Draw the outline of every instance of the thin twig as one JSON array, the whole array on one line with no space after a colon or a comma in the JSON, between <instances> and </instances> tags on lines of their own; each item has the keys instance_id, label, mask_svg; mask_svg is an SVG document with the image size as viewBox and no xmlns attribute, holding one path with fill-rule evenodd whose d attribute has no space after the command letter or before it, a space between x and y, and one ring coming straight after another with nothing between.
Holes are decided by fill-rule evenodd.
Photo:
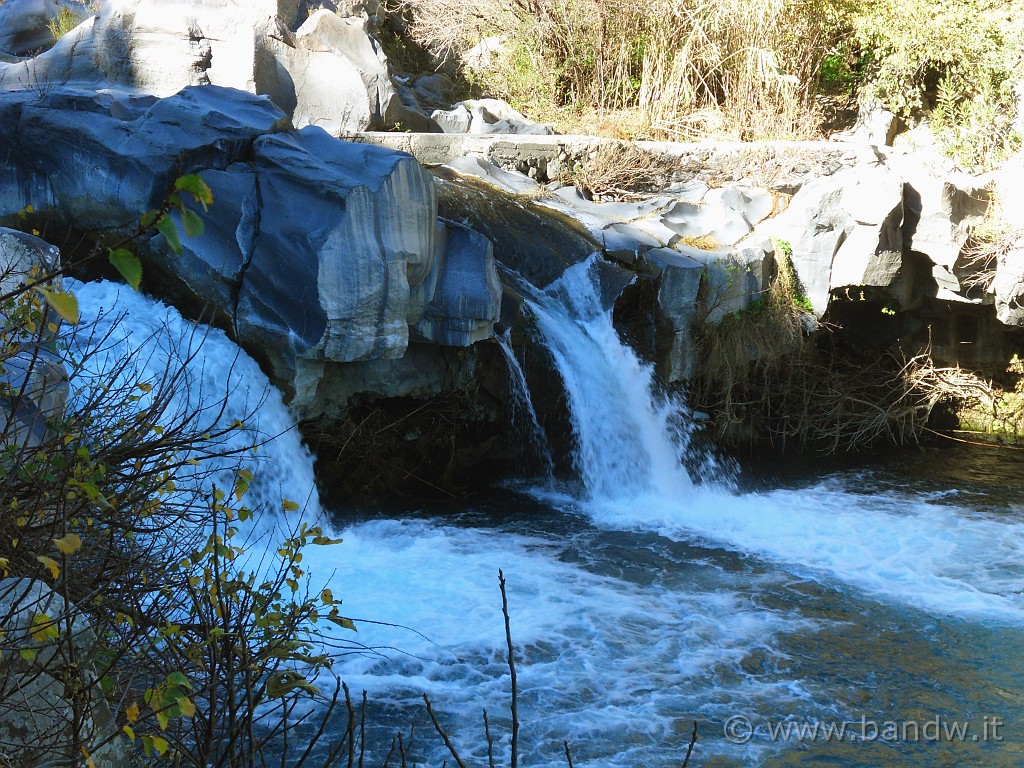
<instances>
[{"instance_id":1,"label":"thin twig","mask_svg":"<svg viewBox=\"0 0 1024 768\"><path fill-rule=\"evenodd\" d=\"M446 733L440 724L432 708L428 695L424 692L423 697L429 715L435 729L442 739L445 745L453 757L460 768L466 768L459 754Z\"/></svg>"},{"instance_id":2,"label":"thin twig","mask_svg":"<svg viewBox=\"0 0 1024 768\"><path fill-rule=\"evenodd\" d=\"M488 716L485 708L483 711L483 716L487 746L488 762L489 768L495 768L495 764L493 754L493 741L490 733Z\"/></svg>"},{"instance_id":3,"label":"thin twig","mask_svg":"<svg viewBox=\"0 0 1024 768\"><path fill-rule=\"evenodd\" d=\"M574 768L574 766L568 742L567 740L563 740L563 745L568 765L568 768ZM683 767L685 768L685 763Z\"/></svg>"},{"instance_id":4,"label":"thin twig","mask_svg":"<svg viewBox=\"0 0 1024 768\"><path fill-rule=\"evenodd\" d=\"M511 711L512 723L511 746L511 768L517 768L518 760L518 734L519 728L518 705L518 694L517 679L514 658L514 648L512 640L506 590L506 582L502 570L499 568L499 584L502 600L502 611L505 625L508 656L508 665L510 670L511 692Z\"/></svg>"},{"instance_id":5,"label":"thin twig","mask_svg":"<svg viewBox=\"0 0 1024 768\"><path fill-rule=\"evenodd\" d=\"M691 737L685 758L681 768L687 768L693 750L698 736L698 724L695 720Z\"/></svg>"},{"instance_id":6,"label":"thin twig","mask_svg":"<svg viewBox=\"0 0 1024 768\"><path fill-rule=\"evenodd\" d=\"M367 693L364 689L362 693L362 698L360 722L360 746L359 753L358 768L364 768L365 744L365 728L367 701Z\"/></svg>"},{"instance_id":7,"label":"thin twig","mask_svg":"<svg viewBox=\"0 0 1024 768\"><path fill-rule=\"evenodd\" d=\"M383 764L383 768L389 768L390 761L393 755L396 748L397 742L397 736L394 736L391 745L391 747Z\"/></svg>"}]
</instances>

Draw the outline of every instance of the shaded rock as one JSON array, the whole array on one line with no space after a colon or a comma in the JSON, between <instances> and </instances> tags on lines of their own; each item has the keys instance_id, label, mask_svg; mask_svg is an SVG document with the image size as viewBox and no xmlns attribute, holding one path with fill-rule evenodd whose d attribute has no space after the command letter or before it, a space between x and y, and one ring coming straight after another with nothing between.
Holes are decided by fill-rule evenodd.
<instances>
[{"instance_id":1,"label":"shaded rock","mask_svg":"<svg viewBox=\"0 0 1024 768\"><path fill-rule=\"evenodd\" d=\"M431 298L422 312L422 317L414 327L423 337L438 344L453 346L467 346L492 336L494 324L499 320L502 290L495 267L491 241L466 227L449 222L446 227L443 252L440 259L435 260L434 277L423 282L434 284Z\"/></svg>"},{"instance_id":2,"label":"shaded rock","mask_svg":"<svg viewBox=\"0 0 1024 768\"><path fill-rule=\"evenodd\" d=\"M55 342L58 331L43 327L40 335L32 334L20 339L21 349L5 356L0 371L0 417L3 421L1 444L20 447L40 445L52 435L50 424L63 418L70 391L67 373ZM54 270L59 264L59 253L56 248L36 237L18 231L0 228L0 293L7 294L20 286ZM58 329L61 321L57 313L47 309L46 318L53 329ZM58 276L47 283L52 287L61 289L63 281ZM0 316L5 325L11 320L4 309Z\"/></svg>"},{"instance_id":3,"label":"shaded rock","mask_svg":"<svg viewBox=\"0 0 1024 768\"><path fill-rule=\"evenodd\" d=\"M643 258L646 269L654 273L657 286L657 305L655 315L655 331L654 348L656 371L660 380L667 384L674 384L689 379L692 374L693 362L692 324L697 308L697 304L705 263L671 249L661 248L647 251Z\"/></svg>"},{"instance_id":4,"label":"shaded rock","mask_svg":"<svg viewBox=\"0 0 1024 768\"><path fill-rule=\"evenodd\" d=\"M774 248L768 241L733 251L704 251L684 246L677 246L685 255L704 266L704 295L701 309L704 323L717 324L730 315L748 308L752 302L761 296L774 276L775 265Z\"/></svg>"},{"instance_id":5,"label":"shaded rock","mask_svg":"<svg viewBox=\"0 0 1024 768\"><path fill-rule=\"evenodd\" d=\"M118 768L130 764L127 745L99 688L93 672L95 637L83 616L48 586L38 580L7 578L0 581L0 631L5 651L0 660L0 741L4 746L5 761L13 765L34 765L75 762L85 749L97 768ZM73 729L73 704L67 692L76 685L93 692L83 714L82 733L85 744L77 742ZM57 638L41 637L40 622L55 621L60 628ZM36 653L31 660L8 649L31 650Z\"/></svg>"},{"instance_id":6,"label":"shaded rock","mask_svg":"<svg viewBox=\"0 0 1024 768\"><path fill-rule=\"evenodd\" d=\"M51 21L57 17L62 8L66 8L81 19L91 15L86 3L73 0L6 0L0 7L0 52L18 56L26 56L33 55L53 46L54 42L53 35L49 27Z\"/></svg>"},{"instance_id":7,"label":"shaded rock","mask_svg":"<svg viewBox=\"0 0 1024 768\"><path fill-rule=\"evenodd\" d=\"M564 213L532 205L529 201L473 179L454 175L450 170L439 169L435 171L441 216L463 223L488 237L494 243L494 256L497 261L514 269L535 285L544 286L557 279L568 266L582 261L601 248L600 242L587 233L585 228Z\"/></svg>"}]
</instances>

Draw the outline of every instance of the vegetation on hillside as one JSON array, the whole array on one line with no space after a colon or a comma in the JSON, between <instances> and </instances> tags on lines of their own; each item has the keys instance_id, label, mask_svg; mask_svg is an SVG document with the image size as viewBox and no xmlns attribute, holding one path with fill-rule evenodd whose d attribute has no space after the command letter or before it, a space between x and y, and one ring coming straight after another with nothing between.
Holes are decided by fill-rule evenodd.
<instances>
[{"instance_id":1,"label":"vegetation on hillside","mask_svg":"<svg viewBox=\"0 0 1024 768\"><path fill-rule=\"evenodd\" d=\"M1014 115L1012 87L1021 70L1021 2L997 0L751 0L651 0L641 3L619 0L391 0L386 6L407 39L433 54L435 62L459 73L473 92L507 99L517 109L566 131L601 132L623 138L691 139L709 135L747 139L804 138L819 135L825 116L853 105L857 96L878 99L910 124L930 116L944 148L966 164L978 165L1018 145L1010 124ZM498 43L488 52L473 47L490 37Z\"/></svg>"}]
</instances>

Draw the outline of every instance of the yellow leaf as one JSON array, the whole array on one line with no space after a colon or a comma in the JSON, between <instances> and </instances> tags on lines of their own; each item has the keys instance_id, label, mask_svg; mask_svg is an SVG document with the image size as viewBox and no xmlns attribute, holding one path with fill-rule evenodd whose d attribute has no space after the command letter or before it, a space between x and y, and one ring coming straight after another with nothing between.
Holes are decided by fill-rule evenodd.
<instances>
[{"instance_id":1,"label":"yellow leaf","mask_svg":"<svg viewBox=\"0 0 1024 768\"><path fill-rule=\"evenodd\" d=\"M181 711L181 714L185 717L193 717L196 712L196 706L189 698L185 697L176 698L176 701Z\"/></svg>"},{"instance_id":2,"label":"yellow leaf","mask_svg":"<svg viewBox=\"0 0 1024 768\"><path fill-rule=\"evenodd\" d=\"M324 604L331 604L334 602L332 590L328 589L324 589L321 594L321 599Z\"/></svg>"},{"instance_id":3,"label":"yellow leaf","mask_svg":"<svg viewBox=\"0 0 1024 768\"><path fill-rule=\"evenodd\" d=\"M152 739L152 744L157 753L162 756L167 752L169 746L167 741L162 738L154 736Z\"/></svg>"},{"instance_id":4,"label":"yellow leaf","mask_svg":"<svg viewBox=\"0 0 1024 768\"><path fill-rule=\"evenodd\" d=\"M77 324L79 321L79 309L76 297L72 294L63 291L42 287L37 288L43 295L50 307L63 319L72 324Z\"/></svg>"},{"instance_id":5,"label":"yellow leaf","mask_svg":"<svg viewBox=\"0 0 1024 768\"><path fill-rule=\"evenodd\" d=\"M133 729L127 725L125 725L121 728L131 741L134 742L136 737Z\"/></svg>"},{"instance_id":6,"label":"yellow leaf","mask_svg":"<svg viewBox=\"0 0 1024 768\"><path fill-rule=\"evenodd\" d=\"M136 722L140 714L140 710L137 704L134 702L125 709L125 716L129 723L133 723Z\"/></svg>"},{"instance_id":7,"label":"yellow leaf","mask_svg":"<svg viewBox=\"0 0 1024 768\"><path fill-rule=\"evenodd\" d=\"M59 635L59 630L55 621L45 614L38 614L33 617L30 632L33 639L38 642L45 642L51 639L56 639Z\"/></svg>"},{"instance_id":8,"label":"yellow leaf","mask_svg":"<svg viewBox=\"0 0 1024 768\"><path fill-rule=\"evenodd\" d=\"M66 555L72 555L80 549L82 544L81 538L76 534L72 533L60 538L53 539L55 545L60 552Z\"/></svg>"},{"instance_id":9,"label":"yellow leaf","mask_svg":"<svg viewBox=\"0 0 1024 768\"><path fill-rule=\"evenodd\" d=\"M9 567L9 558L0 558L0 572L4 577L8 576L10 572Z\"/></svg>"},{"instance_id":10,"label":"yellow leaf","mask_svg":"<svg viewBox=\"0 0 1024 768\"><path fill-rule=\"evenodd\" d=\"M36 556L36 560L46 567L50 574L52 579L56 580L60 574L60 568L57 562L51 558L44 556Z\"/></svg>"},{"instance_id":11,"label":"yellow leaf","mask_svg":"<svg viewBox=\"0 0 1024 768\"><path fill-rule=\"evenodd\" d=\"M289 512L295 511L299 509L299 505L295 502L287 499L282 499L282 506L284 511Z\"/></svg>"},{"instance_id":12,"label":"yellow leaf","mask_svg":"<svg viewBox=\"0 0 1024 768\"><path fill-rule=\"evenodd\" d=\"M85 747L81 747L81 753L85 759L86 765L90 768L97 768L93 760L88 752Z\"/></svg>"}]
</instances>

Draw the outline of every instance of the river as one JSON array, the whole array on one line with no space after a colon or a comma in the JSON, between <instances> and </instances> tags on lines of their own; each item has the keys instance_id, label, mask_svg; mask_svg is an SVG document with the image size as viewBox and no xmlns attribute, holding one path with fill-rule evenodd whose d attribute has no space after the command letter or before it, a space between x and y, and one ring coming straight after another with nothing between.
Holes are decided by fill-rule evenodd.
<instances>
[{"instance_id":1,"label":"river","mask_svg":"<svg viewBox=\"0 0 1024 768\"><path fill-rule=\"evenodd\" d=\"M395 732L415 722L415 763L439 766L448 755L429 725L420 696L426 691L467 763L487 765L481 710L487 707L498 760L509 763L509 680L497 571L506 574L519 686L521 765L566 766L563 739L569 743L575 766L680 766L696 720L699 734L691 766L1020 766L1024 760L1024 501L1020 453L967 447L926 451L855 468L786 464L754 474L691 446L691 420L684 403L658 396L649 370L618 340L585 264L531 300L532 311L565 384L576 439L575 478L558 485L545 478L512 478L470 507L387 510L336 507L329 512L345 543L309 554L308 571L344 599L344 613L356 618L362 652L340 653L336 669L354 690L369 692L370 765L379 765ZM312 501L310 458L291 432L285 442L269 446L268 463L292 497L305 492ZM225 373L227 338L214 331L191 362L223 384L233 375L255 387L266 379L244 355ZM83 314L102 300L152 317L152 302L137 296L111 296L109 287L80 286ZM288 415L278 396L259 406L277 432Z\"/></svg>"}]
</instances>

